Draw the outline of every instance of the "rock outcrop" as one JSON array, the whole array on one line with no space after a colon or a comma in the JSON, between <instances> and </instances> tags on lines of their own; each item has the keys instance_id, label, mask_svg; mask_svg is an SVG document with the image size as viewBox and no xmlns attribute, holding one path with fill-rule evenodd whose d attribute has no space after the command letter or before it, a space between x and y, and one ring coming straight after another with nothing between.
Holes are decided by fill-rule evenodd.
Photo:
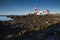
<instances>
[{"instance_id":1,"label":"rock outcrop","mask_svg":"<svg viewBox=\"0 0 60 40\"><path fill-rule=\"evenodd\" d=\"M23 16L9 16L15 20L9 21L0 21L0 39L3 40L60 40L60 16L52 15L32 15L28 16L30 15L27 15Z\"/></svg>"}]
</instances>

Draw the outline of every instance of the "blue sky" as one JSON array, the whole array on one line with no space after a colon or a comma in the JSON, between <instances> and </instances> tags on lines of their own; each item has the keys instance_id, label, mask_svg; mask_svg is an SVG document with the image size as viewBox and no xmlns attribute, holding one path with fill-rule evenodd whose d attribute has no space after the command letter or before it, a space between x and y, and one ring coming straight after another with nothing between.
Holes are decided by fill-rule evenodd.
<instances>
[{"instance_id":1,"label":"blue sky","mask_svg":"<svg viewBox=\"0 0 60 40\"><path fill-rule=\"evenodd\" d=\"M38 6L37 7L39 11L42 10L46 9L50 10L51 13L60 13L60 0L0 0L0 15L24 15L29 13L33 13L34 9L34 6Z\"/></svg>"}]
</instances>

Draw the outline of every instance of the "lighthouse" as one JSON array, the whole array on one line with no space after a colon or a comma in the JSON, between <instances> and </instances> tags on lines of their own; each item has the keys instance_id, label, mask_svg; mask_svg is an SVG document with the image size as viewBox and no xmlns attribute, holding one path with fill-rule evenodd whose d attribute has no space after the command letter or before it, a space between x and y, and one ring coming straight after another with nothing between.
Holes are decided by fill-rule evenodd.
<instances>
[{"instance_id":1,"label":"lighthouse","mask_svg":"<svg viewBox=\"0 0 60 40\"><path fill-rule=\"evenodd\" d=\"M34 14L36 15L38 12L38 10L36 6L34 8Z\"/></svg>"}]
</instances>

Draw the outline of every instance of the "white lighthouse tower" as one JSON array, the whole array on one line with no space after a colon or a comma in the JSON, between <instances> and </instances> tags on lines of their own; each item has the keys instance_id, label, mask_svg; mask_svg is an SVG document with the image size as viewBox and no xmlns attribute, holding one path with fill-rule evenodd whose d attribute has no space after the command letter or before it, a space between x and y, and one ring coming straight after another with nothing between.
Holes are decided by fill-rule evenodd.
<instances>
[{"instance_id":1,"label":"white lighthouse tower","mask_svg":"<svg viewBox=\"0 0 60 40\"><path fill-rule=\"evenodd\" d=\"M38 12L38 10L36 6L34 8L34 14L36 15Z\"/></svg>"}]
</instances>

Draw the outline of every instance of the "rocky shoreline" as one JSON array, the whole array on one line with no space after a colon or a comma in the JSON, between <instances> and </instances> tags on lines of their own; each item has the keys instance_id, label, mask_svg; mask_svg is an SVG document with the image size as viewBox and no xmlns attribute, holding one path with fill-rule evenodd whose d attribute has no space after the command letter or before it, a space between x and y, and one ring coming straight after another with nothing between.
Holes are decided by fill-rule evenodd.
<instances>
[{"instance_id":1,"label":"rocky shoreline","mask_svg":"<svg viewBox=\"0 0 60 40\"><path fill-rule=\"evenodd\" d=\"M13 15L11 16L7 16L10 17L13 19L15 20L7 21L0 21L0 39L3 40L60 40L59 36L60 38L60 15L55 15L49 14L51 15L32 15L18 16Z\"/></svg>"}]
</instances>

